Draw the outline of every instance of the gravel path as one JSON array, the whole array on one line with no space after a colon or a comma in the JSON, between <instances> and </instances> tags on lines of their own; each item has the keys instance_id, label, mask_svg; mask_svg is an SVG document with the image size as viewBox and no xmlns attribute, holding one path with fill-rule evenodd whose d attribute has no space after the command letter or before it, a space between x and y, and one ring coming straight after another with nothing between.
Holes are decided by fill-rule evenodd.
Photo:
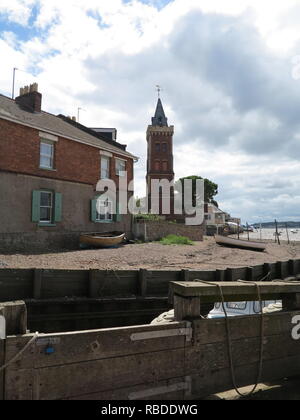
<instances>
[{"instance_id":1,"label":"gravel path","mask_svg":"<svg viewBox=\"0 0 300 420\"><path fill-rule=\"evenodd\" d=\"M161 270L197 269L208 269L233 267L241 267L249 265L258 265L266 262L270 263L280 261L284 261L295 258L300 258L300 242L293 245L284 244L280 246L269 242L266 252L262 253L244 250L227 248L216 245L213 238L205 238L204 242L196 242L194 246L164 246L159 243L137 244L131 244L112 249L96 249L73 251L61 251L38 254L18 254L8 255L0 254L0 268L29 268L62 269L133 269L141 268Z\"/></svg>"}]
</instances>

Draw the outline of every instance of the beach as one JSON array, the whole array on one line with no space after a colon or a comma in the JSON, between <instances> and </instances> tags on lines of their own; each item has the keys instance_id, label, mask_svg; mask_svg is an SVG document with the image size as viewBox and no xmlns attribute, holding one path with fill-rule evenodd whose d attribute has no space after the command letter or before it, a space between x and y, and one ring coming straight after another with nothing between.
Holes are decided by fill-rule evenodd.
<instances>
[{"instance_id":1,"label":"beach","mask_svg":"<svg viewBox=\"0 0 300 420\"><path fill-rule=\"evenodd\" d=\"M261 264L300 258L300 242L294 242L289 245L284 241L280 246L273 241L269 241L265 252L258 252L224 247L217 245L213 237L205 237L203 242L196 242L192 245L176 245L164 246L158 242L135 244L126 244L117 248L105 249L91 249L74 251L58 250L45 253L25 254L21 253L11 254L0 254L0 268L29 268L52 269L67 269L71 270L86 269L129 270L142 268L151 270L177 270L184 269L197 270L201 269L208 270L260 265Z\"/></svg>"}]
</instances>

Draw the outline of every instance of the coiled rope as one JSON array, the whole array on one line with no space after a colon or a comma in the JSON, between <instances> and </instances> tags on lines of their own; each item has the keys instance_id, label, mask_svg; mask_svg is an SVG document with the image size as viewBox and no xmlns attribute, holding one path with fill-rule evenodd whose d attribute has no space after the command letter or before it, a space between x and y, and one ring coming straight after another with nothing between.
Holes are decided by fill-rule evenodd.
<instances>
[{"instance_id":1,"label":"coiled rope","mask_svg":"<svg viewBox=\"0 0 300 420\"><path fill-rule=\"evenodd\" d=\"M21 351L8 362L0 368L0 373L6 369L12 364L18 360L22 355L37 339L39 335L39 334L37 331L34 335Z\"/></svg>"},{"instance_id":2,"label":"coiled rope","mask_svg":"<svg viewBox=\"0 0 300 420\"><path fill-rule=\"evenodd\" d=\"M223 310L225 315L228 352L230 367L230 369L233 386L238 395L244 398L252 396L256 390L262 379L263 367L264 345L264 340L265 330L263 308L263 304L260 287L258 283L254 282L239 280L238 282L242 283L251 284L255 286L257 291L258 298L260 303L261 317L260 334L261 343L260 341L260 353L259 366L257 378L256 382L252 390L248 393L242 393L237 385L233 360L233 355L231 333L229 317L226 308L224 295L223 290L220 284L207 282L200 280L195 280L202 283L214 286L218 288L220 294L222 305ZM270 272L259 281L264 281L269 277L271 273Z\"/></svg>"}]
</instances>

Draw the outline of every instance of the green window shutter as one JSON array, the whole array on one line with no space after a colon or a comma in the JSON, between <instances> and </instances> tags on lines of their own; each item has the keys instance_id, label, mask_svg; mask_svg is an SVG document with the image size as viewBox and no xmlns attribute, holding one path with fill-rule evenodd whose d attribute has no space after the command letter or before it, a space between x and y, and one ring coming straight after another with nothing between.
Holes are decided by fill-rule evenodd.
<instances>
[{"instance_id":1,"label":"green window shutter","mask_svg":"<svg viewBox=\"0 0 300 420\"><path fill-rule=\"evenodd\" d=\"M41 222L40 221L40 191L33 191L32 196L32 222L37 223Z\"/></svg>"},{"instance_id":2,"label":"green window shutter","mask_svg":"<svg viewBox=\"0 0 300 420\"><path fill-rule=\"evenodd\" d=\"M96 207L97 203L97 199L93 199L92 201L91 199L91 219L93 223L94 221L94 224L97 220L97 211Z\"/></svg>"},{"instance_id":3,"label":"green window shutter","mask_svg":"<svg viewBox=\"0 0 300 420\"><path fill-rule=\"evenodd\" d=\"M54 222L61 222L62 220L62 194L60 193L56 193L55 196L55 205L54 218Z\"/></svg>"}]
</instances>

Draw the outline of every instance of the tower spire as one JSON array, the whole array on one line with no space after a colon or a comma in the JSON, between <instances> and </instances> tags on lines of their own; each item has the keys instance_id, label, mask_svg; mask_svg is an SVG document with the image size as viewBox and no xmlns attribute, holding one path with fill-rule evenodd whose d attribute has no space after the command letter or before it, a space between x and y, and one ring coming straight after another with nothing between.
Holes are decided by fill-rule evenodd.
<instances>
[{"instance_id":1,"label":"tower spire","mask_svg":"<svg viewBox=\"0 0 300 420\"><path fill-rule=\"evenodd\" d=\"M155 115L152 119L152 126L155 126L168 127L168 120L166 117L160 96L158 99Z\"/></svg>"}]
</instances>

